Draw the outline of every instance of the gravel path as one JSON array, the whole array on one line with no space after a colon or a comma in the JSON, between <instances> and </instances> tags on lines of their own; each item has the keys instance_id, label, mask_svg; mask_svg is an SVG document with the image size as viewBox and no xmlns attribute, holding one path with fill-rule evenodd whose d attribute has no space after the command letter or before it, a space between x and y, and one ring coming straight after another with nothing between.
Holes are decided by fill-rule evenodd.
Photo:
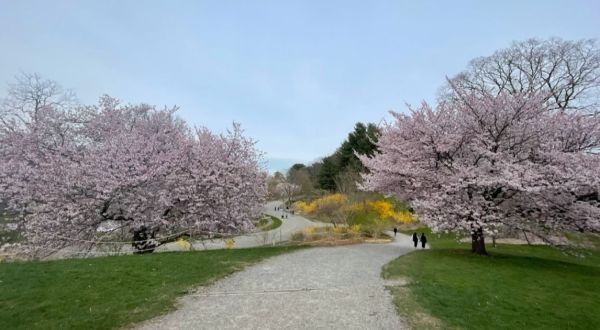
<instances>
[{"instance_id":1,"label":"gravel path","mask_svg":"<svg viewBox=\"0 0 600 330\"><path fill-rule=\"evenodd\" d=\"M385 282L380 278L381 267L398 256L413 251L410 237L399 234L396 242L388 244L366 244L336 247L322 247L303 250L271 258L197 291L180 299L177 310L164 316L141 323L140 329L364 329L406 329L395 311L391 296L384 288Z\"/></svg>"},{"instance_id":2,"label":"gravel path","mask_svg":"<svg viewBox=\"0 0 600 330\"><path fill-rule=\"evenodd\" d=\"M292 234L302 231L305 228L311 226L326 226L327 224L319 222L314 222L297 215L292 215L289 213L285 213L288 217L285 219L281 219L282 211L274 211L275 207L284 204L280 201L274 201L266 204L263 210L264 213L277 217L282 220L282 225L278 228L264 232L259 232L235 237L235 248L243 248L267 245L289 240ZM214 249L220 249L225 248L225 241L221 239L215 239L213 240L196 241L192 244L195 250ZM168 246L161 248L168 251Z\"/></svg>"},{"instance_id":3,"label":"gravel path","mask_svg":"<svg viewBox=\"0 0 600 330\"><path fill-rule=\"evenodd\" d=\"M284 241L288 241L293 234L300 231L309 226L327 226L328 224L320 222L314 222L302 217L285 212L288 217L282 220L282 225L278 228L269 231L252 233L234 237L235 244L234 248L244 248L275 244ZM71 246L59 250L44 259L48 260L70 258L124 254L133 254L134 251L130 244L124 244L115 247L111 250L94 249L90 250L83 247ZM226 244L224 239L207 239L203 240L196 240L192 243L194 250L201 250L224 249ZM280 201L275 201L265 204L263 212L281 219L282 211L274 211L275 207L284 204ZM160 246L154 252L182 251L181 249L174 241Z\"/></svg>"}]
</instances>

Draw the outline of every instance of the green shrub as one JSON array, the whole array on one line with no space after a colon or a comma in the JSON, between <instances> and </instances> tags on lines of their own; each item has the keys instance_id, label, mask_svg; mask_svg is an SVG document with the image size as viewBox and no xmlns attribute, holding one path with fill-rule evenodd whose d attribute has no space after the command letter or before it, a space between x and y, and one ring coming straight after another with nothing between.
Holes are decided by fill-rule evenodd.
<instances>
[{"instance_id":1,"label":"green shrub","mask_svg":"<svg viewBox=\"0 0 600 330\"><path fill-rule=\"evenodd\" d=\"M304 233L302 232L295 232L297 233L292 234L291 239L293 241L301 242L304 241L305 237Z\"/></svg>"}]
</instances>

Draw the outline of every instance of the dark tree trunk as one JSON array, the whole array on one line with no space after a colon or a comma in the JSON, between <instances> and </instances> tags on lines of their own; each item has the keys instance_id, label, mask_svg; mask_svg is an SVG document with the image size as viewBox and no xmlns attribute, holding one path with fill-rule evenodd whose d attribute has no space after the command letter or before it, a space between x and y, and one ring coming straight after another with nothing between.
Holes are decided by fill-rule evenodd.
<instances>
[{"instance_id":1,"label":"dark tree trunk","mask_svg":"<svg viewBox=\"0 0 600 330\"><path fill-rule=\"evenodd\" d=\"M486 252L484 237L483 230L480 228L473 231L472 232L472 252L477 254L480 255L487 255L487 250Z\"/></svg>"},{"instance_id":2,"label":"dark tree trunk","mask_svg":"<svg viewBox=\"0 0 600 330\"><path fill-rule=\"evenodd\" d=\"M139 254L152 253L156 247L160 244L156 238L157 228L148 228L145 226L141 226L141 227L133 230L133 240L132 245L135 249L134 253Z\"/></svg>"},{"instance_id":3,"label":"dark tree trunk","mask_svg":"<svg viewBox=\"0 0 600 330\"><path fill-rule=\"evenodd\" d=\"M531 245L531 243L525 231L526 230L522 230L524 236L526 240L528 245Z\"/></svg>"}]
</instances>

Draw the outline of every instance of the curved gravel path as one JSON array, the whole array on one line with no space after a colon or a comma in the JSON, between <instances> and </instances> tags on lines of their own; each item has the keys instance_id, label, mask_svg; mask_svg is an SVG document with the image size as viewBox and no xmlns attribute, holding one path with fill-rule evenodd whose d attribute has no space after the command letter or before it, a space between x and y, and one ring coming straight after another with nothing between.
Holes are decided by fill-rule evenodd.
<instances>
[{"instance_id":1,"label":"curved gravel path","mask_svg":"<svg viewBox=\"0 0 600 330\"><path fill-rule=\"evenodd\" d=\"M147 321L141 325L139 329L402 329L406 328L397 315L391 296L384 288L385 282L380 278L381 266L401 255L414 250L409 236L399 234L396 242L387 244L366 244L336 247L311 248L271 258L215 283L179 300L178 309L170 314Z\"/></svg>"},{"instance_id":2,"label":"curved gravel path","mask_svg":"<svg viewBox=\"0 0 600 330\"><path fill-rule=\"evenodd\" d=\"M311 226L326 226L329 224L311 221L301 216L291 214L287 212L277 211L274 210L275 207L284 204L280 201L274 201L266 204L263 210L264 213L280 218L282 222L281 226L272 230L264 232L258 232L245 235L236 236L234 239L235 243L235 248L245 248L272 244L284 241L288 241L293 234L301 231L305 228ZM225 248L225 241L222 239L211 239L213 240L193 241L194 250L217 249L221 249ZM287 215L286 219L281 219L283 213ZM163 250L169 250L166 246Z\"/></svg>"},{"instance_id":3,"label":"curved gravel path","mask_svg":"<svg viewBox=\"0 0 600 330\"><path fill-rule=\"evenodd\" d=\"M283 201L273 201L264 205L263 212L281 219L281 215L285 213L288 217L282 220L282 225L278 228L268 231L245 234L234 237L234 248L244 248L276 244L280 242L288 241L293 234L301 231L305 228L311 226L320 227L330 225L325 223L312 221L297 215L292 215L288 212L274 211L275 206L283 205ZM118 246L113 250L101 250L94 248L90 250L84 247L70 246L59 250L44 259L46 260L70 258L77 258L93 256L117 255L126 254L133 254L134 251L131 244L123 244ZM226 244L224 239L206 239L202 240L193 240L192 245L195 250L201 250L224 249ZM154 252L182 251L176 242L171 242L161 245Z\"/></svg>"}]
</instances>

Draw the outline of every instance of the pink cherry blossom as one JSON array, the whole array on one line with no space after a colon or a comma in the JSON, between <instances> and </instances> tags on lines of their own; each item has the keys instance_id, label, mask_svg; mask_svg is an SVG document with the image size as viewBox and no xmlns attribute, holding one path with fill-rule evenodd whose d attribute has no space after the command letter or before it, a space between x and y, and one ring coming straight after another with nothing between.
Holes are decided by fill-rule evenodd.
<instances>
[{"instance_id":1,"label":"pink cherry blossom","mask_svg":"<svg viewBox=\"0 0 600 330\"><path fill-rule=\"evenodd\" d=\"M204 128L192 129L175 115L176 109L160 109L147 105L123 105L117 100L104 95L98 105L65 109L49 105L36 110L36 116L21 116L22 121L5 115L0 134L0 198L7 200L11 209L22 215L26 238L33 246L44 249L61 247L70 244L75 240L98 240L98 227L108 221L117 222L130 229L157 228L164 233L190 229L223 232L242 231L252 227L252 220L257 216L266 194L266 175L262 167L262 154L256 150L254 141L244 136L240 125L234 124L232 130L222 135L217 135Z\"/></svg>"},{"instance_id":2,"label":"pink cherry blossom","mask_svg":"<svg viewBox=\"0 0 600 330\"><path fill-rule=\"evenodd\" d=\"M600 207L598 193L600 189L600 114L552 111L545 108L541 95L500 93L496 96L475 96L459 92L459 99L442 103L433 109L425 103L407 114L393 113L395 121L384 126L378 144L381 153L372 157L360 156L370 173L364 175L363 189L376 191L410 200L421 220L437 232L453 231L472 234L475 252L485 253L483 237L507 229L531 232L551 242L552 235L568 230L600 232Z\"/></svg>"}]
</instances>

